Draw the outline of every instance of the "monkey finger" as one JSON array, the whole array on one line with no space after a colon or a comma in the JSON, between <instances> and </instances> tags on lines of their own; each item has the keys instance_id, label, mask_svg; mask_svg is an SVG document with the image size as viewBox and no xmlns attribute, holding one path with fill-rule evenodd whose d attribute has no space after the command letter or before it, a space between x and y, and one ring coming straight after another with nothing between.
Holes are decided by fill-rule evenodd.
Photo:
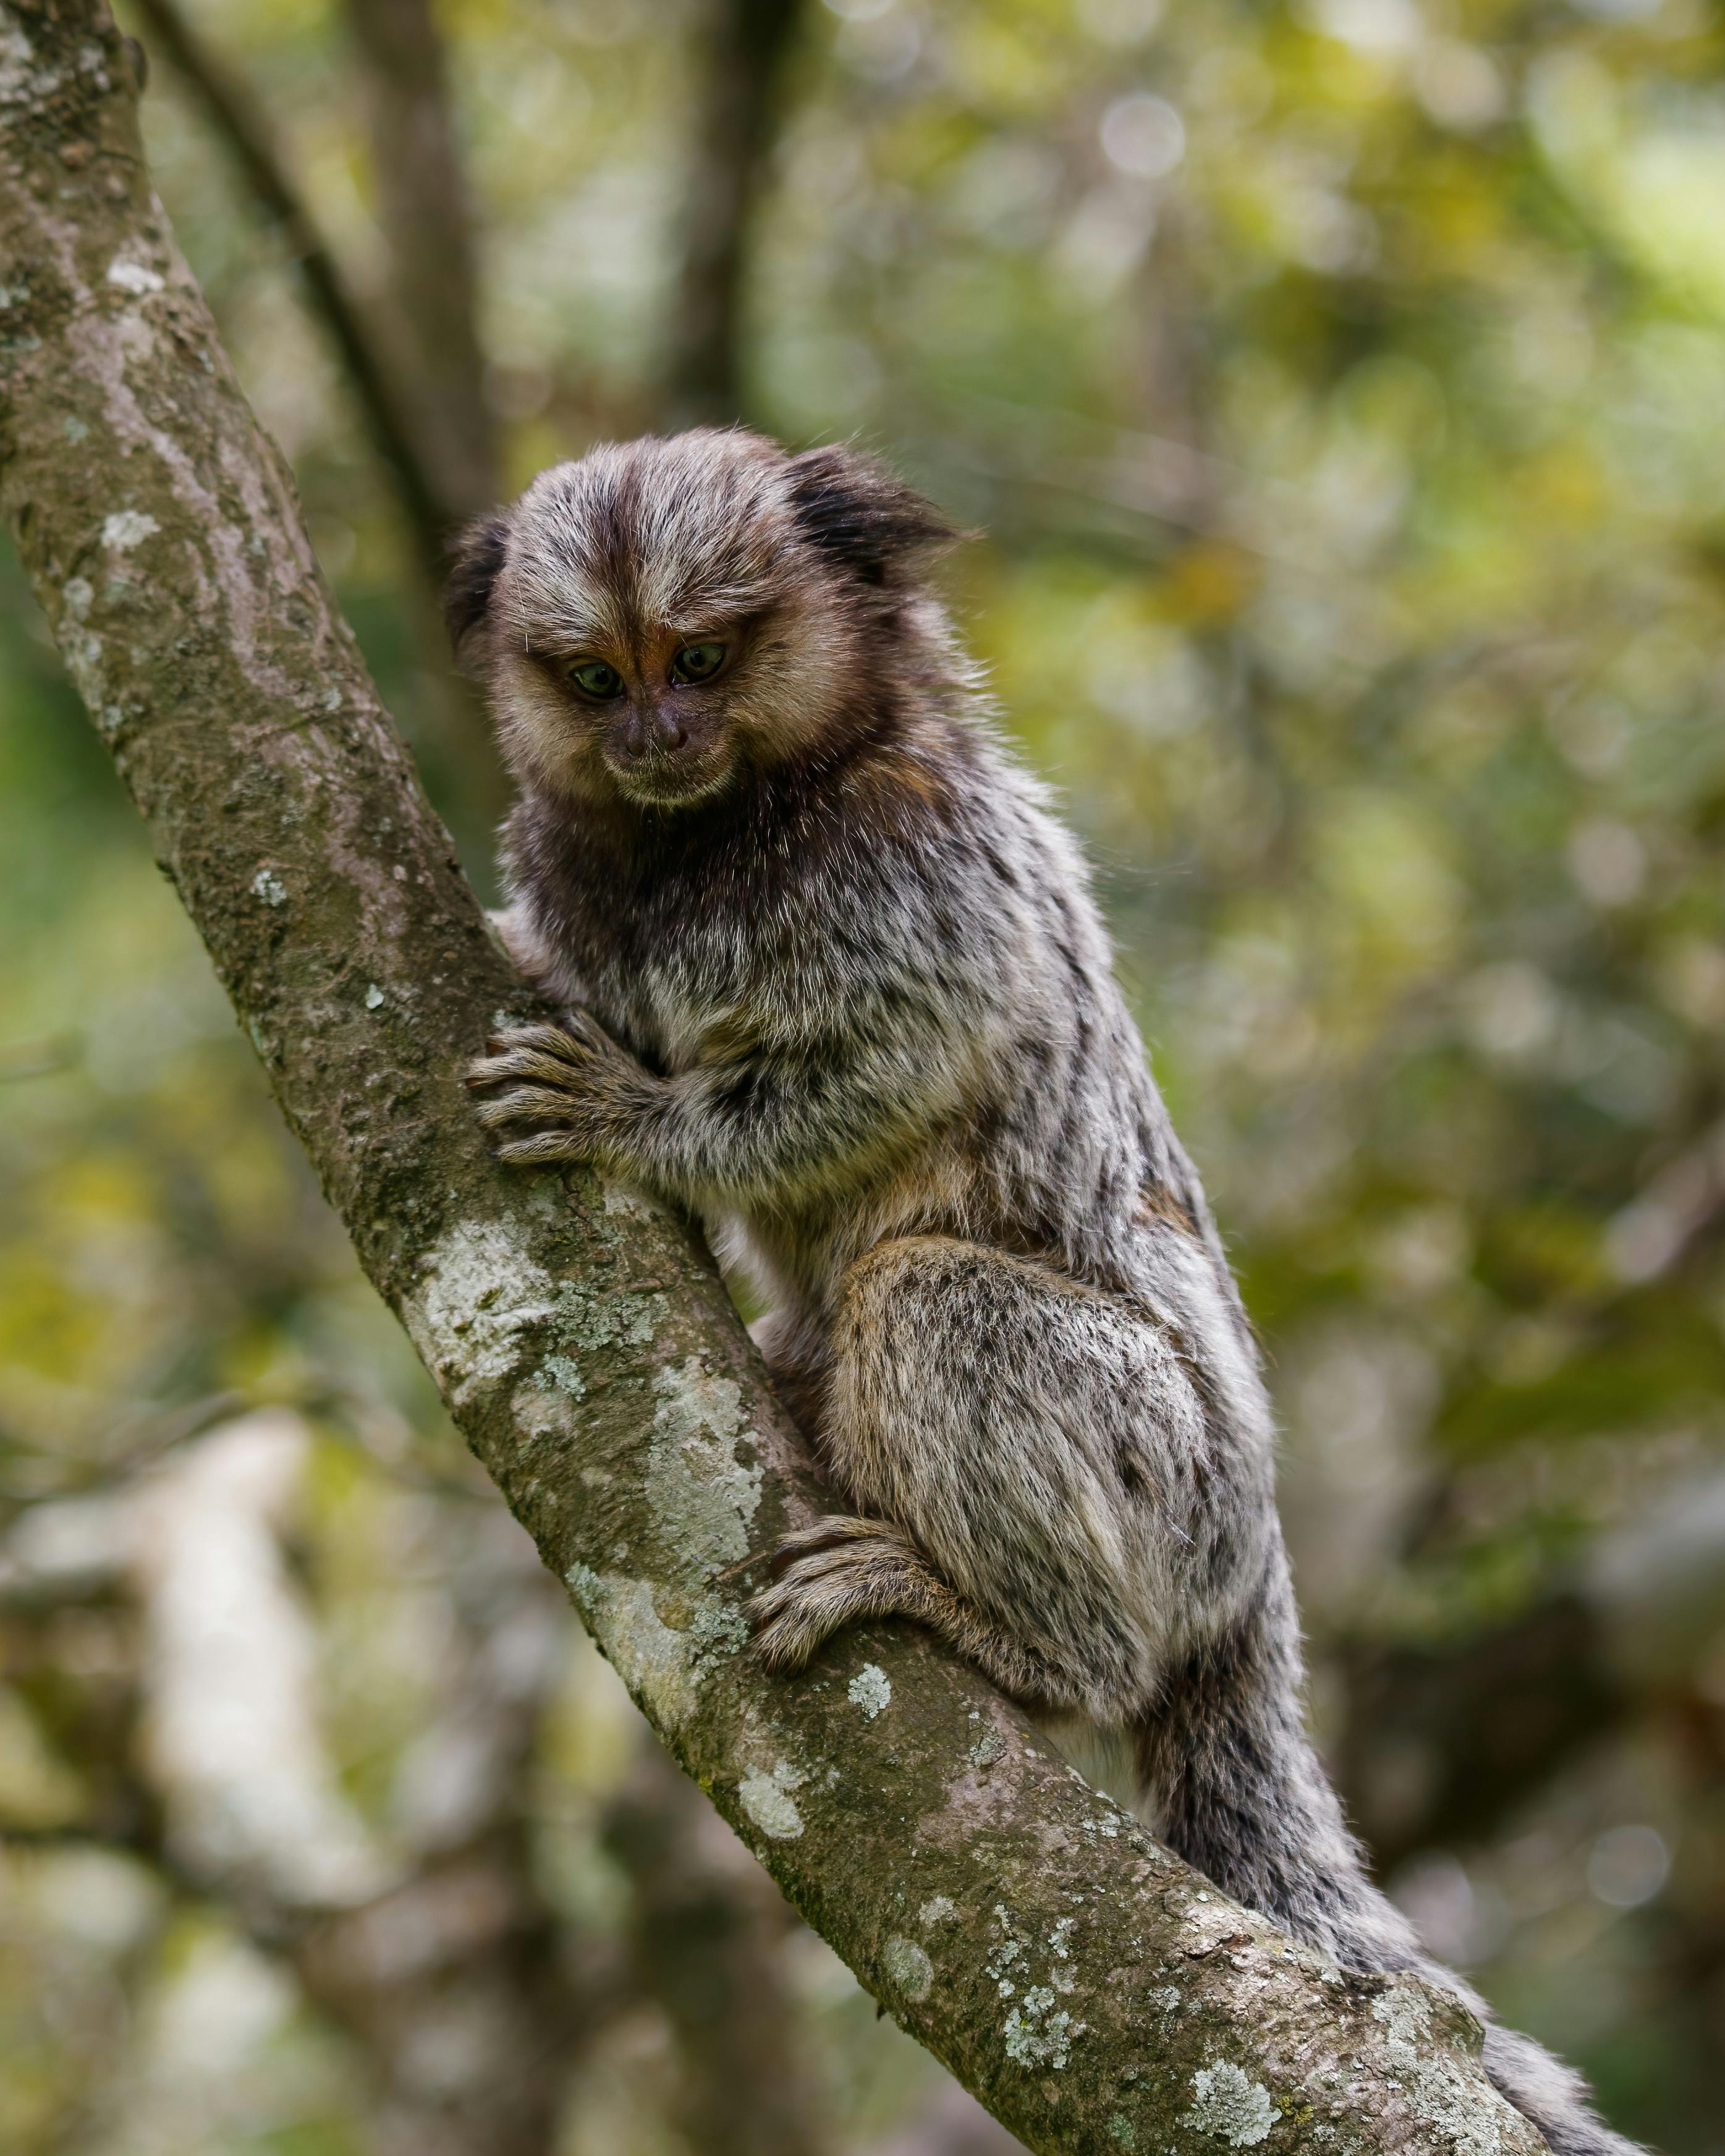
<instances>
[{"instance_id":1,"label":"monkey finger","mask_svg":"<svg viewBox=\"0 0 1725 2156\"><path fill-rule=\"evenodd\" d=\"M758 1636L781 1635L788 1630L816 1634L812 1646L854 1618L866 1613L875 1598L871 1594L885 1577L880 1558L851 1544L842 1552L822 1552L798 1560L776 1584L761 1591L747 1606L747 1614Z\"/></svg>"},{"instance_id":2,"label":"monkey finger","mask_svg":"<svg viewBox=\"0 0 1725 2156\"><path fill-rule=\"evenodd\" d=\"M488 1050L495 1055L540 1057L567 1063L583 1063L593 1051L588 1043L562 1024L543 1022L508 1029L487 1043Z\"/></svg>"},{"instance_id":3,"label":"monkey finger","mask_svg":"<svg viewBox=\"0 0 1725 2156\"><path fill-rule=\"evenodd\" d=\"M495 1148L496 1158L503 1161L518 1163L582 1162L591 1159L593 1150L590 1143L572 1130L552 1130L500 1143Z\"/></svg>"},{"instance_id":4,"label":"monkey finger","mask_svg":"<svg viewBox=\"0 0 1725 2156\"><path fill-rule=\"evenodd\" d=\"M769 1571L775 1579L781 1578L799 1558L838 1548L845 1544L882 1537L884 1528L880 1522L855 1516L832 1515L824 1517L782 1537L769 1562Z\"/></svg>"},{"instance_id":5,"label":"monkey finger","mask_svg":"<svg viewBox=\"0 0 1725 2156\"><path fill-rule=\"evenodd\" d=\"M562 1029L567 1038L590 1053L603 1055L623 1053L614 1040L588 1011L574 1007L565 1014Z\"/></svg>"},{"instance_id":6,"label":"monkey finger","mask_svg":"<svg viewBox=\"0 0 1725 2156\"><path fill-rule=\"evenodd\" d=\"M788 1675L803 1668L842 1620L829 1622L799 1602L789 1601L771 1609L763 1607L764 1597L750 1605L750 1614L756 1628L752 1645L754 1654L768 1670Z\"/></svg>"},{"instance_id":7,"label":"monkey finger","mask_svg":"<svg viewBox=\"0 0 1725 2156\"><path fill-rule=\"evenodd\" d=\"M809 1634L791 1622L776 1622L758 1630L752 1643L752 1651L762 1666L775 1675L792 1675L803 1668L822 1643L820 1635Z\"/></svg>"},{"instance_id":8,"label":"monkey finger","mask_svg":"<svg viewBox=\"0 0 1725 2156\"><path fill-rule=\"evenodd\" d=\"M464 1076L464 1083L470 1091L508 1081L526 1074L519 1070L513 1059L499 1056L475 1058L468 1066Z\"/></svg>"},{"instance_id":9,"label":"monkey finger","mask_svg":"<svg viewBox=\"0 0 1725 2156\"><path fill-rule=\"evenodd\" d=\"M574 1105L566 1091L543 1087L521 1086L501 1096L477 1103L475 1111L480 1123L488 1129L498 1129L514 1122L542 1120L567 1125Z\"/></svg>"},{"instance_id":10,"label":"monkey finger","mask_svg":"<svg viewBox=\"0 0 1725 2156\"><path fill-rule=\"evenodd\" d=\"M768 1668L787 1671L802 1667L832 1635L859 1619L892 1614L906 1602L902 1548L888 1537L875 1537L870 1543L852 1542L837 1549L814 1553L796 1561L785 1577L753 1598L746 1611L755 1630L754 1650Z\"/></svg>"},{"instance_id":11,"label":"monkey finger","mask_svg":"<svg viewBox=\"0 0 1725 2156\"><path fill-rule=\"evenodd\" d=\"M552 1087L583 1085L586 1073L593 1067L587 1057L552 1057L534 1049L511 1049L497 1055L477 1059L469 1066L465 1082L473 1088L521 1079L531 1080Z\"/></svg>"},{"instance_id":12,"label":"monkey finger","mask_svg":"<svg viewBox=\"0 0 1725 2156\"><path fill-rule=\"evenodd\" d=\"M873 1534L865 1538L850 1539L793 1557L773 1585L762 1589L756 1599L762 1604L780 1594L793 1597L815 1590L827 1590L838 1583L860 1584L870 1580L878 1580L902 1571L906 1552L896 1537Z\"/></svg>"}]
</instances>

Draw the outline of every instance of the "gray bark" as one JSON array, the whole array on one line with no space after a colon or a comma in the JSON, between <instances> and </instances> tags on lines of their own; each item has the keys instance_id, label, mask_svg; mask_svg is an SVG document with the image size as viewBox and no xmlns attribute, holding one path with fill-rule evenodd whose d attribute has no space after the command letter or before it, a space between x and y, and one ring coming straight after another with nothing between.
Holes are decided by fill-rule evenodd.
<instances>
[{"instance_id":1,"label":"gray bark","mask_svg":"<svg viewBox=\"0 0 1725 2156\"><path fill-rule=\"evenodd\" d=\"M1347 1978L1219 1895L1068 1768L1016 1711L925 1637L891 1625L846 1635L799 1681L768 1680L747 1654L742 1607L779 1532L821 1507L809 1464L702 1251L666 1211L583 1173L504 1172L480 1138L459 1079L463 1061L500 1014L525 1019L533 1006L492 941L318 572L281 458L255 426L147 182L126 55L101 0L0 0L0 499L64 659L371 1278L407 1326L459 1426L676 1758L880 2002L1033 2150L1086 2156L1207 2148L1531 2154L1543 2144L1484 2079L1472 2017L1414 1979Z\"/></svg>"}]
</instances>

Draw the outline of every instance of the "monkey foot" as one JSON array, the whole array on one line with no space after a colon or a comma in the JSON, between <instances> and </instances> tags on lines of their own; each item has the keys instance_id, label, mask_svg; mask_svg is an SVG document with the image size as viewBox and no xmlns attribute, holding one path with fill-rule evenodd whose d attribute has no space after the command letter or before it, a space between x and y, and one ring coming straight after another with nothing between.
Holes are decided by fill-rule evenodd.
<instances>
[{"instance_id":1,"label":"monkey foot","mask_svg":"<svg viewBox=\"0 0 1725 2156\"><path fill-rule=\"evenodd\" d=\"M924 1562L896 1529L867 1519L834 1515L787 1537L773 1559L775 1583L753 1599L748 1610L756 1631L755 1651L769 1669L787 1672L802 1669L832 1635L853 1621L891 1615L922 1616L932 1583Z\"/></svg>"}]
</instances>

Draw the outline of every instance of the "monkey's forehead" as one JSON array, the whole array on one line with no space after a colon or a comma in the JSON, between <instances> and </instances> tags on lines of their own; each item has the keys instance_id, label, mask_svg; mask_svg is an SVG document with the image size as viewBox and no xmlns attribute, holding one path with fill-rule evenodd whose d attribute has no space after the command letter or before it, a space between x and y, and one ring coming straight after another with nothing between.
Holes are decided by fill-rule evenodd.
<instances>
[{"instance_id":1,"label":"monkey's forehead","mask_svg":"<svg viewBox=\"0 0 1725 2156\"><path fill-rule=\"evenodd\" d=\"M760 610L783 593L798 538L778 455L766 456L746 437L696 435L599 450L542 475L522 498L511 523L501 597L517 627L573 637L619 638L638 627L663 624L693 631Z\"/></svg>"}]
</instances>

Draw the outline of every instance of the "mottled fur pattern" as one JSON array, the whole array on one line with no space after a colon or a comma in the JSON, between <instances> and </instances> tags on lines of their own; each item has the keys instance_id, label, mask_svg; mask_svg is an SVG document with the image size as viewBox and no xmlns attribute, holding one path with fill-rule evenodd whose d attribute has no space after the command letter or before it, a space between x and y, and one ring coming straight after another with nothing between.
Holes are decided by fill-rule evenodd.
<instances>
[{"instance_id":1,"label":"mottled fur pattern","mask_svg":"<svg viewBox=\"0 0 1725 2156\"><path fill-rule=\"evenodd\" d=\"M1303 1728L1299 1631L1275 1502L1272 1422L1251 1334L1197 1177L1173 1131L1118 989L1081 860L1037 785L1004 749L922 568L942 521L878 465L840 449L792 457L748 434L703 433L602 449L542 475L517 505L473 533L451 590L452 627L489 690L521 796L505 829L511 948L572 1017L505 1036L474 1071L484 1116L511 1158L590 1160L689 1204L768 1304L761 1342L847 1510L789 1538L755 1605L759 1651L777 1668L800 1667L841 1625L896 1614L927 1625L1045 1717L1078 1717L1132 1745L1146 1820L1224 1889L1357 1970L1425 1967L1406 1921L1373 1887ZM1491 2030L1489 2070L1563 2156L1624 2152L1566 2071L1523 2038ZM625 691L600 707L574 696L561 669L594 655L615 668ZM722 642L724 671L706 688L677 685L678 639Z\"/></svg>"}]
</instances>

